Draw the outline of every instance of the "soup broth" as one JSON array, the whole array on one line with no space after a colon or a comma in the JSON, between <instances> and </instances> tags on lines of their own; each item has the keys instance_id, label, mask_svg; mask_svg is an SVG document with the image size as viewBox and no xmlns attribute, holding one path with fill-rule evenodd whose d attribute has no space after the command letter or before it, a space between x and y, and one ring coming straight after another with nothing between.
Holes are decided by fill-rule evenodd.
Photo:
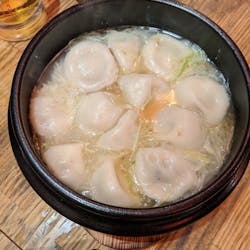
<instances>
[{"instance_id":1,"label":"soup broth","mask_svg":"<svg viewBox=\"0 0 250 250\"><path fill-rule=\"evenodd\" d=\"M30 119L34 135L34 139L44 161L53 175L70 188L90 198L106 204L124 207L142 208L159 206L183 199L196 193L213 180L222 168L224 160L230 148L234 127L234 116L228 85L222 74L210 60L202 49L190 41L171 33L153 28L141 27L132 27L115 30L107 30L85 34L71 41L49 64L45 69L33 91L30 102Z\"/></svg>"}]
</instances>

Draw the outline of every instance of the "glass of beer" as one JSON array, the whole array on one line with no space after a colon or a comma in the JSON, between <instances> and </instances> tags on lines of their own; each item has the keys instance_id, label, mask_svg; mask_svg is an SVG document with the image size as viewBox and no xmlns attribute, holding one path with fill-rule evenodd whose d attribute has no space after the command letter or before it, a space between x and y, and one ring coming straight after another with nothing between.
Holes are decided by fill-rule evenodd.
<instances>
[{"instance_id":1,"label":"glass of beer","mask_svg":"<svg viewBox=\"0 0 250 250\"><path fill-rule=\"evenodd\" d=\"M19 41L28 39L32 37L45 23L47 18L41 0L0 0L0 38L5 40L12 41Z\"/></svg>"}]
</instances>

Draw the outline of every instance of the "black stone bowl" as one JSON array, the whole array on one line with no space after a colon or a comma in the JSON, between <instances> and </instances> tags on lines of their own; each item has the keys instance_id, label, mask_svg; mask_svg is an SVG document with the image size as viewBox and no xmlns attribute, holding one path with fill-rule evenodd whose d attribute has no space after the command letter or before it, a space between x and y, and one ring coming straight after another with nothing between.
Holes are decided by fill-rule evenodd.
<instances>
[{"instance_id":1,"label":"black stone bowl","mask_svg":"<svg viewBox=\"0 0 250 250\"><path fill-rule=\"evenodd\" d=\"M138 236L159 234L186 224L195 220L206 214L217 206L229 195L241 178L248 164L250 155L249 98L250 79L248 66L238 48L228 36L213 22L199 13L181 4L172 1L128 0L94 0L68 9L53 19L34 37L25 50L20 60L14 77L9 106L9 131L13 150L20 168L32 187L49 205L66 217L88 228L109 234L129 236ZM184 200L162 207L146 209L131 209L115 207L99 203L82 196L66 187L50 174L40 157L33 142L29 119L29 100L32 90L43 70L52 58L72 39L85 32L111 27L118 27L123 25L134 26L150 26L170 31L190 40L197 44L204 49L208 56L222 72L229 83L236 115L236 125L231 150L224 164L224 169L216 179L200 192Z\"/></svg>"}]
</instances>

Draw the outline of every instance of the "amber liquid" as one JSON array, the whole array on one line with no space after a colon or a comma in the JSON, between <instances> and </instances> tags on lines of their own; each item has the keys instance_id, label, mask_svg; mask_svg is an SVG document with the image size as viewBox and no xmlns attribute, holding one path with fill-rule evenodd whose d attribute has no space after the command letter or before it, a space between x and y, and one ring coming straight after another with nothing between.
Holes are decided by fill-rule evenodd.
<instances>
[{"instance_id":1,"label":"amber liquid","mask_svg":"<svg viewBox=\"0 0 250 250\"><path fill-rule=\"evenodd\" d=\"M5 26L21 24L33 16L41 1L37 0L3 0L1 1L0 2L0 25Z\"/></svg>"},{"instance_id":2,"label":"amber liquid","mask_svg":"<svg viewBox=\"0 0 250 250\"><path fill-rule=\"evenodd\" d=\"M0 0L0 37L3 39L13 41L23 40L31 38L46 21L46 15L43 8L41 4L41 0Z\"/></svg>"}]
</instances>

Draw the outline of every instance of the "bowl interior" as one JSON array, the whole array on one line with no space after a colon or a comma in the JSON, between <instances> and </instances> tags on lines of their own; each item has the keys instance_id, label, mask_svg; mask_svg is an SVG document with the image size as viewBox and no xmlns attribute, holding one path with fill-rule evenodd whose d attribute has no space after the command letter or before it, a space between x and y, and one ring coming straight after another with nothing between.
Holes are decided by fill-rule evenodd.
<instances>
[{"instance_id":1,"label":"bowl interior","mask_svg":"<svg viewBox=\"0 0 250 250\"><path fill-rule=\"evenodd\" d=\"M12 98L12 106L15 110L16 120L19 122L20 128L23 132L23 143L29 145L35 156L39 159L39 155L34 146L28 117L29 111L29 99L33 88L36 84L43 70L51 59L62 49L65 47L70 40L86 32L106 28L124 26L146 26L160 28L174 33L192 41L200 46L223 74L228 82L232 95L232 101L235 109L236 119L235 130L231 150L224 164L226 168L224 172L228 171L242 150L242 144L249 130L249 95L247 73L246 64L240 53L231 40L215 25L207 19L190 9L171 1L149 1L117 0L115 1L90 1L85 4L73 7L54 19L43 28L35 37L26 49L21 59L17 69L13 85Z\"/></svg>"},{"instance_id":2,"label":"bowl interior","mask_svg":"<svg viewBox=\"0 0 250 250\"><path fill-rule=\"evenodd\" d=\"M229 84L236 116L236 123L231 152L225 164L229 164L239 150L247 131L249 118L249 99L247 85L247 81L244 75L242 67L236 57L237 51L230 47L230 41L224 42L226 37L224 33L219 31L219 35L202 17L200 19L193 15L182 9L182 7L178 8L173 4L167 5L162 2L138 1L108 1L98 4L86 4L85 6L76 8L51 23L34 39L32 48L26 51L27 65L22 67L23 73L20 84L20 114L28 140L32 145L31 137L32 139L28 116L29 99L32 90L43 70L48 63L61 49L65 47L70 40L86 32L111 27L117 27L126 25L131 26L148 26L163 29L177 34L192 41L201 47L224 75ZM118 13L113 16L112 13Z\"/></svg>"}]
</instances>

